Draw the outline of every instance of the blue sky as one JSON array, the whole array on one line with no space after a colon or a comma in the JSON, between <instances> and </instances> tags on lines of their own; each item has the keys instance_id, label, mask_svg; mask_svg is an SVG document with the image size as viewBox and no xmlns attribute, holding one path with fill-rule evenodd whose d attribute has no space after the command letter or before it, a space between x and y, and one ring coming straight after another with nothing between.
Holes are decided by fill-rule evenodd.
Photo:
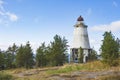
<instances>
[{"instance_id":1,"label":"blue sky","mask_svg":"<svg viewBox=\"0 0 120 80\"><path fill-rule=\"evenodd\" d=\"M47 44L54 39L52 38L57 34L61 36L61 37L65 36L69 43L67 44L72 45L73 35L73 31L74 27L73 26L76 22L77 19L81 14L84 18L85 24L88 25L88 30L91 48L93 48L93 46L96 51L99 51L100 46L102 42L101 41L103 38L102 34L106 31L107 31L111 30L114 36L120 38L120 0L0 0L0 45L0 49L5 50L6 50L8 46L13 44L14 43L18 44L16 45L24 44L28 41L30 41L31 45L34 50L43 42L47 42L45 43Z\"/></svg>"}]
</instances>

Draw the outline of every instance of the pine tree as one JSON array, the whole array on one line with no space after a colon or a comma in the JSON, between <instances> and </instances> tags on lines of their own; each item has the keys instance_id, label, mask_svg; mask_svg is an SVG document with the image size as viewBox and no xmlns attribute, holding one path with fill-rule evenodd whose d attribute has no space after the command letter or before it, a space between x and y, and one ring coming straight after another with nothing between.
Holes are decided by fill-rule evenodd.
<instances>
[{"instance_id":1,"label":"pine tree","mask_svg":"<svg viewBox=\"0 0 120 80\"><path fill-rule=\"evenodd\" d=\"M4 68L5 62L4 54L0 49L0 70L2 70Z\"/></svg>"},{"instance_id":2,"label":"pine tree","mask_svg":"<svg viewBox=\"0 0 120 80\"><path fill-rule=\"evenodd\" d=\"M24 67L28 69L28 68L32 68L34 63L34 59L33 61L34 58L32 50L28 41L25 46L23 46L21 45L18 50L17 52L16 59L16 63L18 67Z\"/></svg>"},{"instance_id":3,"label":"pine tree","mask_svg":"<svg viewBox=\"0 0 120 80\"><path fill-rule=\"evenodd\" d=\"M50 61L51 59L50 64L54 66L59 65L63 65L63 64L66 60L66 55L67 51L66 53L68 45L67 44L67 40L64 38L59 37L61 36L56 35L54 36L54 40L55 41L51 42L50 48L50 52L49 50L50 54L49 54L51 58Z\"/></svg>"},{"instance_id":4,"label":"pine tree","mask_svg":"<svg viewBox=\"0 0 120 80\"><path fill-rule=\"evenodd\" d=\"M39 45L39 47L36 51L36 66L38 67L42 67L47 65L47 60L46 55L47 57L47 46L46 48L45 43L42 43L40 47Z\"/></svg>"},{"instance_id":5,"label":"pine tree","mask_svg":"<svg viewBox=\"0 0 120 80\"><path fill-rule=\"evenodd\" d=\"M114 62L118 59L119 53L118 55L119 47L114 37L111 32L105 32L103 36L104 36L104 39L101 47L101 51L102 53L101 54L103 61L104 62L110 65L110 66L114 66L117 65L117 62Z\"/></svg>"},{"instance_id":6,"label":"pine tree","mask_svg":"<svg viewBox=\"0 0 120 80\"><path fill-rule=\"evenodd\" d=\"M27 42L24 48L24 55L25 59L24 64L25 68L32 68L34 63L34 59L33 61L34 58L32 50L29 42Z\"/></svg>"},{"instance_id":7,"label":"pine tree","mask_svg":"<svg viewBox=\"0 0 120 80\"><path fill-rule=\"evenodd\" d=\"M119 47L119 58L120 56L120 39L118 38L117 37L116 41Z\"/></svg>"},{"instance_id":8,"label":"pine tree","mask_svg":"<svg viewBox=\"0 0 120 80\"><path fill-rule=\"evenodd\" d=\"M16 63L17 67L23 67L24 65L25 56L23 55L25 55L24 52L24 46L22 44L18 49L18 50L16 54Z\"/></svg>"},{"instance_id":9,"label":"pine tree","mask_svg":"<svg viewBox=\"0 0 120 80\"><path fill-rule=\"evenodd\" d=\"M15 61L16 59L15 58L18 47L15 45L15 42L13 45L8 47L8 49L4 52L5 58L5 63L7 68L14 68L15 66Z\"/></svg>"}]
</instances>

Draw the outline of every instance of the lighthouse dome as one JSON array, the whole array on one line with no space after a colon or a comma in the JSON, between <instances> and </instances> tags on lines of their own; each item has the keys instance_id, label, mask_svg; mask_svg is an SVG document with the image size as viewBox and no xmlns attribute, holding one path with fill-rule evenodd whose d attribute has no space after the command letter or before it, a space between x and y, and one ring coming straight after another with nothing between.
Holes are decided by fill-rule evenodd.
<instances>
[{"instance_id":1,"label":"lighthouse dome","mask_svg":"<svg viewBox=\"0 0 120 80\"><path fill-rule=\"evenodd\" d=\"M84 21L83 17L81 16L79 16L77 20L78 21Z\"/></svg>"}]
</instances>

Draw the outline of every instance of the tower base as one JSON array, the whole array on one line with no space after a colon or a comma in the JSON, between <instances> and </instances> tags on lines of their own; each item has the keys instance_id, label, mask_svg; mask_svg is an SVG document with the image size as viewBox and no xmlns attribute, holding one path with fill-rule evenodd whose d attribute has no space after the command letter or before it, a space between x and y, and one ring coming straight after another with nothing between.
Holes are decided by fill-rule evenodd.
<instances>
[{"instance_id":1,"label":"tower base","mask_svg":"<svg viewBox=\"0 0 120 80\"><path fill-rule=\"evenodd\" d=\"M81 48L71 48L70 51L70 62L79 63L85 63L89 61L89 54L91 53L92 49L90 49L82 48L82 52L80 49Z\"/></svg>"}]
</instances>

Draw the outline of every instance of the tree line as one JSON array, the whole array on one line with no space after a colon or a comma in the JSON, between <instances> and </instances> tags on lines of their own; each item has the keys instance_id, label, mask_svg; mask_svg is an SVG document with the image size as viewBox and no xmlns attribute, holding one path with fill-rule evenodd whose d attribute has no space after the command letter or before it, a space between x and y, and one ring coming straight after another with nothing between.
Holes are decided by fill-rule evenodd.
<instances>
[{"instance_id":1,"label":"tree line","mask_svg":"<svg viewBox=\"0 0 120 80\"><path fill-rule=\"evenodd\" d=\"M62 39L59 35L55 35L54 38L54 40L47 46L46 47L45 43L42 43L36 51L36 55L34 54L33 53L31 46L29 42L29 41L24 45L20 44L22 45L18 46L14 43L12 46L8 47L9 48L5 51L0 50L0 67L1 67L0 69L4 69L17 68L23 67L28 69L29 68L37 67L52 66L56 66L60 65L59 66L64 64L68 60L67 55L68 57L67 53L67 49L68 47L67 43L68 43L66 39L63 37Z\"/></svg>"},{"instance_id":2,"label":"tree line","mask_svg":"<svg viewBox=\"0 0 120 80\"><path fill-rule=\"evenodd\" d=\"M10 45L6 51L4 51L0 50L0 69L4 69L17 68L23 67L28 69L29 68L37 67L52 66L60 66L67 62L68 62L68 54L67 49L68 51L68 44L67 46L68 41L67 41L64 36L63 38L58 35L55 35L52 42L48 43L50 44L46 46L45 42L44 42L37 48L36 53L37 54L33 54L33 52L30 44L29 41L24 45L17 46L15 43L11 46ZM115 66L120 64L119 62L120 56L120 41L117 37L117 39L113 36L112 32L105 32L103 36L102 44L100 50L101 60L102 62L111 66ZM94 61L97 60L97 52L94 50L93 49L90 55L89 53L89 59L90 61ZM80 51L79 53L80 57L79 58L79 62L82 63L83 61L83 51L81 47L79 50Z\"/></svg>"}]
</instances>

